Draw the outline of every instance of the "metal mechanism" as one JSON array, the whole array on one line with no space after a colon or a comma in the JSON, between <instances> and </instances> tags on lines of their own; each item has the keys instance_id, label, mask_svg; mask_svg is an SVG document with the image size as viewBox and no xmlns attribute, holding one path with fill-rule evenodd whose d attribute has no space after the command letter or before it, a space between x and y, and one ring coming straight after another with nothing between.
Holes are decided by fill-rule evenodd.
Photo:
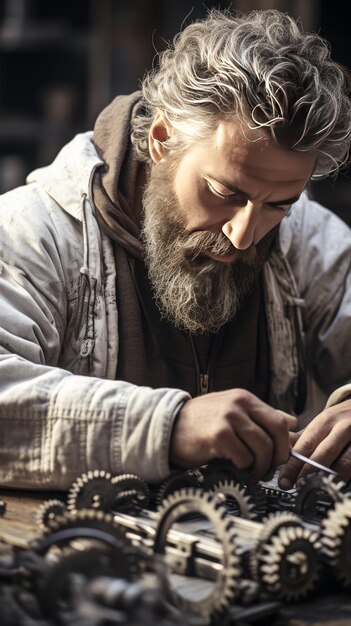
<instances>
[{"instance_id":1,"label":"metal mechanism","mask_svg":"<svg viewBox=\"0 0 351 626\"><path fill-rule=\"evenodd\" d=\"M114 476L103 471L88 472L75 480L68 494L67 507L62 500L49 500L38 508L37 516L42 534L30 544L16 540L11 555L1 551L1 545L8 546L6 534L0 534L0 603L5 595L10 617L2 618L4 626L50 626L57 623L67 626L100 626L119 624L131 626L199 626L251 624L251 618L279 610L281 603L298 603L318 587L326 574L347 588L351 588L351 498L345 484L335 476L320 474L309 475L294 491L284 492L272 484L256 483L244 473L235 471L228 462L215 462L210 466L189 472L174 472L168 481L150 487L137 476L126 474Z\"/></svg>"},{"instance_id":2,"label":"metal mechanism","mask_svg":"<svg viewBox=\"0 0 351 626\"><path fill-rule=\"evenodd\" d=\"M351 587L351 500L347 497L342 501L336 502L333 508L329 510L326 516L321 523L321 534L322 550L338 579L342 582L345 587Z\"/></svg>"},{"instance_id":3,"label":"metal mechanism","mask_svg":"<svg viewBox=\"0 0 351 626\"><path fill-rule=\"evenodd\" d=\"M251 567L254 576L267 591L289 602L299 600L307 596L315 587L319 578L320 565L318 533L304 526L302 521L294 514L288 512L274 513L268 518L262 528L258 529L258 540L255 548L250 555Z\"/></svg>"},{"instance_id":4,"label":"metal mechanism","mask_svg":"<svg viewBox=\"0 0 351 626\"><path fill-rule=\"evenodd\" d=\"M66 507L65 503L61 500L55 499L50 499L43 503L38 509L36 518L40 528L44 531L47 529L52 521L65 513Z\"/></svg>"},{"instance_id":5,"label":"metal mechanism","mask_svg":"<svg viewBox=\"0 0 351 626\"><path fill-rule=\"evenodd\" d=\"M109 473L102 470L95 470L82 475L73 484L68 494L67 503L67 507L69 511L73 511L87 508L91 508L108 512L121 509L134 510L149 506L150 491L148 485L137 476L130 474L126 474L113 476Z\"/></svg>"},{"instance_id":6,"label":"metal mechanism","mask_svg":"<svg viewBox=\"0 0 351 626\"><path fill-rule=\"evenodd\" d=\"M298 515L302 516L305 520L318 523L336 503L344 500L344 495L346 488L346 484L342 481L333 475L313 474L307 478L302 480L298 490L295 496L294 506L294 510Z\"/></svg>"},{"instance_id":7,"label":"metal mechanism","mask_svg":"<svg viewBox=\"0 0 351 626\"><path fill-rule=\"evenodd\" d=\"M231 520L226 514L226 509L220 501L210 495L195 489L184 489L170 495L164 502L160 512L154 542L154 552L166 555L166 560L172 573L169 577L169 592L174 602L187 612L203 617L214 616L224 612L234 600L237 594L240 566L237 550L235 529ZM192 598L188 593L192 587ZM188 585L190 576L193 584ZM214 532L208 531L212 525Z\"/></svg>"}]
</instances>

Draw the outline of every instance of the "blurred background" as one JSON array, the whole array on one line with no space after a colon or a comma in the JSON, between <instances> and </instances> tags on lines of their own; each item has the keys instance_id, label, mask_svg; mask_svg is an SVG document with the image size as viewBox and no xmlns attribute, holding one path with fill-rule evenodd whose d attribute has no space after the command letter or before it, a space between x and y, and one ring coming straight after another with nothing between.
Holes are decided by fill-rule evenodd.
<instances>
[{"instance_id":1,"label":"blurred background","mask_svg":"<svg viewBox=\"0 0 351 626\"><path fill-rule=\"evenodd\" d=\"M71 139L75 133L91 129L99 112L116 95L130 92L138 88L145 71L151 68L155 57L183 26L206 15L208 9L213 7L225 9L245 11L262 8L278 8L301 20L307 30L317 31L330 42L334 59L350 67L351 57L345 3L338 0L235 0L216 2L207 0L0 0L0 193L8 190L24 182L29 171L50 162L64 143ZM312 194L351 225L351 187L350 174L347 170L335 180L327 180L313 185Z\"/></svg>"}]
</instances>

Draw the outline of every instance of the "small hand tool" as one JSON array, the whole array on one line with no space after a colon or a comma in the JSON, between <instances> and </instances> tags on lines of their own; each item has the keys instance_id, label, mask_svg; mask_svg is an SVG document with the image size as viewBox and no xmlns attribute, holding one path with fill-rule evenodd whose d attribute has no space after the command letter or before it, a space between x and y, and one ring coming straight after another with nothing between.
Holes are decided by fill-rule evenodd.
<instances>
[{"instance_id":1,"label":"small hand tool","mask_svg":"<svg viewBox=\"0 0 351 626\"><path fill-rule=\"evenodd\" d=\"M290 450L289 454L293 457L310 465L327 473L331 475L337 475L337 472L323 465L316 461L305 456L300 453L293 450Z\"/></svg>"}]
</instances>

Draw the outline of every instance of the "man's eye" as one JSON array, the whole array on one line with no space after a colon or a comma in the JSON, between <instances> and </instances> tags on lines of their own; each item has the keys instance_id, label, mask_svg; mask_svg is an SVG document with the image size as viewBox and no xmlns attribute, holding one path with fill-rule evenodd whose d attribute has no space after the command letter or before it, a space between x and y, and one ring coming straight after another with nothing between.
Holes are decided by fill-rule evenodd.
<instances>
[{"instance_id":1,"label":"man's eye","mask_svg":"<svg viewBox=\"0 0 351 626\"><path fill-rule=\"evenodd\" d=\"M211 193L217 197L218 197L225 200L232 198L237 197L237 194L235 192L223 193L219 192L209 181L206 181L207 186Z\"/></svg>"},{"instance_id":2,"label":"man's eye","mask_svg":"<svg viewBox=\"0 0 351 626\"><path fill-rule=\"evenodd\" d=\"M291 204L287 204L285 205L281 205L275 206L267 205L270 210L274 211L278 211L282 212L286 215L288 215L290 212L292 206Z\"/></svg>"}]
</instances>

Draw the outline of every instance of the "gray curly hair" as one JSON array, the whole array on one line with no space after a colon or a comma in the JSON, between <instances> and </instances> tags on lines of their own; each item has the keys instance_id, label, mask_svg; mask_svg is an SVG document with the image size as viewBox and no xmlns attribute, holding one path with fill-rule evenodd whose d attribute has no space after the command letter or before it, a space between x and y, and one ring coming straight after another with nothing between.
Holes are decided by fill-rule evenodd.
<instances>
[{"instance_id":1,"label":"gray curly hair","mask_svg":"<svg viewBox=\"0 0 351 626\"><path fill-rule=\"evenodd\" d=\"M305 33L300 25L287 14L272 9L234 15L226 11L211 10L206 18L189 25L175 37L173 43L159 56L159 68L148 73L142 82L142 114L137 114L132 123L132 141L141 160L149 161L148 134L153 118L158 110L173 130L166 144L176 155L194 142L208 137L218 126L219 121L235 117L250 129L265 128L275 141L289 149L300 151L316 150L318 155L313 179L337 172L348 159L351 129L351 109L349 97L350 75L345 68L331 59L329 43L315 33Z\"/></svg>"}]
</instances>

